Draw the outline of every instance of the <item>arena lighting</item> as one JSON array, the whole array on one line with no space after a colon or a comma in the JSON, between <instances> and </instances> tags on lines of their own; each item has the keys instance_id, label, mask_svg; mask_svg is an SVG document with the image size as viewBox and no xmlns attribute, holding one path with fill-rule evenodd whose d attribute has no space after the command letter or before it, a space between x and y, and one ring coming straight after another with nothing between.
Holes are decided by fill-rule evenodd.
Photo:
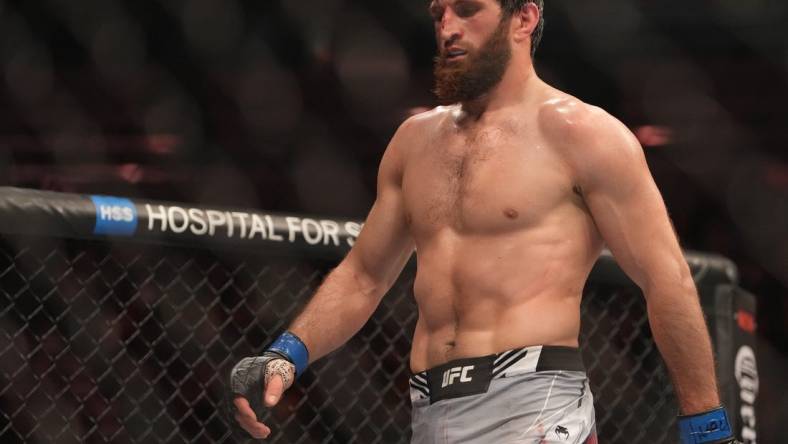
<instances>
[{"instance_id":1,"label":"arena lighting","mask_svg":"<svg viewBox=\"0 0 788 444\"><path fill-rule=\"evenodd\" d=\"M768 183L773 186L779 189L784 189L788 190L788 165L781 165L769 165L766 170L766 178Z\"/></svg>"},{"instance_id":2,"label":"arena lighting","mask_svg":"<svg viewBox=\"0 0 788 444\"><path fill-rule=\"evenodd\" d=\"M637 138L644 147L658 147L668 145L672 143L674 131L668 127L653 125L644 125L632 129Z\"/></svg>"},{"instance_id":3,"label":"arena lighting","mask_svg":"<svg viewBox=\"0 0 788 444\"><path fill-rule=\"evenodd\" d=\"M139 183L143 177L144 173L142 168L138 164L134 163L129 163L121 165L117 168L117 172L118 176L127 182L134 184Z\"/></svg>"},{"instance_id":4,"label":"arena lighting","mask_svg":"<svg viewBox=\"0 0 788 444\"><path fill-rule=\"evenodd\" d=\"M142 144L149 151L158 154L170 154L174 152L178 146L183 143L182 137L176 134L162 133L157 133L155 134L149 134L143 138Z\"/></svg>"}]
</instances>

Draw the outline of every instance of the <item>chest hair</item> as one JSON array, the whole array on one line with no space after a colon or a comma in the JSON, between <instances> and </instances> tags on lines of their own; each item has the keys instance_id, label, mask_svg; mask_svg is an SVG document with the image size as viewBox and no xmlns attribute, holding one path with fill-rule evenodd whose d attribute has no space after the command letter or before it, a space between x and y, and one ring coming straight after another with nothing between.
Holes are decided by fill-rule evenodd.
<instances>
[{"instance_id":1,"label":"chest hair","mask_svg":"<svg viewBox=\"0 0 788 444\"><path fill-rule=\"evenodd\" d=\"M464 198L473 190L475 174L482 165L490 161L496 154L502 142L499 131L488 130L472 132L450 138L437 153L434 173L439 179L441 186L429 191L432 195L428 214L431 222L444 222L456 224L462 222L462 211Z\"/></svg>"}]
</instances>

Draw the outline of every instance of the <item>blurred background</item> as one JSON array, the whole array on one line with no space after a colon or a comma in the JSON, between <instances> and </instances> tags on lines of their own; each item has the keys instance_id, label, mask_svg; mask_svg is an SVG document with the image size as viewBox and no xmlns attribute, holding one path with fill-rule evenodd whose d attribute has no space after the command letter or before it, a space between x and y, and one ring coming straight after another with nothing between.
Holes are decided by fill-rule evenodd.
<instances>
[{"instance_id":1,"label":"blurred background","mask_svg":"<svg viewBox=\"0 0 788 444\"><path fill-rule=\"evenodd\" d=\"M425 0L380 1L326 0L26 0L0 2L0 184L59 191L138 197L364 219L373 199L377 164L393 132L405 117L433 106L431 65L435 46ZM628 125L640 139L685 249L715 252L731 258L739 266L742 287L758 295L760 391L759 442L779 443L779 421L788 419L788 225L788 30L788 4L775 0L710 0L697 2L629 0L572 1L547 0L545 37L537 54L537 71L545 80L587 102L601 106Z\"/></svg>"}]
</instances>

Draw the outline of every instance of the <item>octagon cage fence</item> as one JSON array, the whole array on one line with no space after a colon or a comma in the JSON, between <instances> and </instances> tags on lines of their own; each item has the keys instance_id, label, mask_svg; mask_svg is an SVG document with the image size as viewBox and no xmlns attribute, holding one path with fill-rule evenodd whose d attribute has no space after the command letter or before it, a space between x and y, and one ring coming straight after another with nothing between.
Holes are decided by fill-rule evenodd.
<instances>
[{"instance_id":1,"label":"octagon cage fence","mask_svg":"<svg viewBox=\"0 0 788 444\"><path fill-rule=\"evenodd\" d=\"M255 354L284 330L326 275L347 252L361 227L360 222L171 203L0 188L0 442L59 443L81 442L174 443L246 442L247 438L227 417L227 374L240 358ZM417 313L412 293L415 265L411 262L361 331L343 347L312 366L285 395L281 403L262 417L274 430L270 443L404 443L409 442L408 353ZM650 333L644 300L638 288L623 274L609 254L602 254L585 288L582 306L581 347L595 397L600 442L611 443L675 443L676 403L667 373ZM749 321L755 312L753 297L736 286L736 269L728 260L714 255L687 253L708 321L716 353L721 392L738 433L743 426L739 385L742 369L734 369L737 351L753 346Z\"/></svg>"}]
</instances>

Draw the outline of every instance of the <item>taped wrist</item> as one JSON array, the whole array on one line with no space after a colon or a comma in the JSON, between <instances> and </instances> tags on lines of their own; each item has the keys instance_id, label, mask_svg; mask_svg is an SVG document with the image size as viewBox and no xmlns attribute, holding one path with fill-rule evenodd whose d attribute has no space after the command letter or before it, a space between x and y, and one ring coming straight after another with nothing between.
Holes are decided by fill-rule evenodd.
<instances>
[{"instance_id":1,"label":"taped wrist","mask_svg":"<svg viewBox=\"0 0 788 444\"><path fill-rule=\"evenodd\" d=\"M293 333L286 331L277 338L268 348L265 352L277 353L295 365L296 373L296 378L300 377L306 369L309 361L309 355L305 344Z\"/></svg>"},{"instance_id":2,"label":"taped wrist","mask_svg":"<svg viewBox=\"0 0 788 444\"><path fill-rule=\"evenodd\" d=\"M718 444L735 442L733 432L728 419L726 411L722 406L714 409L696 414L690 415L682 415L678 417L678 424L680 440L681 444Z\"/></svg>"}]
</instances>

